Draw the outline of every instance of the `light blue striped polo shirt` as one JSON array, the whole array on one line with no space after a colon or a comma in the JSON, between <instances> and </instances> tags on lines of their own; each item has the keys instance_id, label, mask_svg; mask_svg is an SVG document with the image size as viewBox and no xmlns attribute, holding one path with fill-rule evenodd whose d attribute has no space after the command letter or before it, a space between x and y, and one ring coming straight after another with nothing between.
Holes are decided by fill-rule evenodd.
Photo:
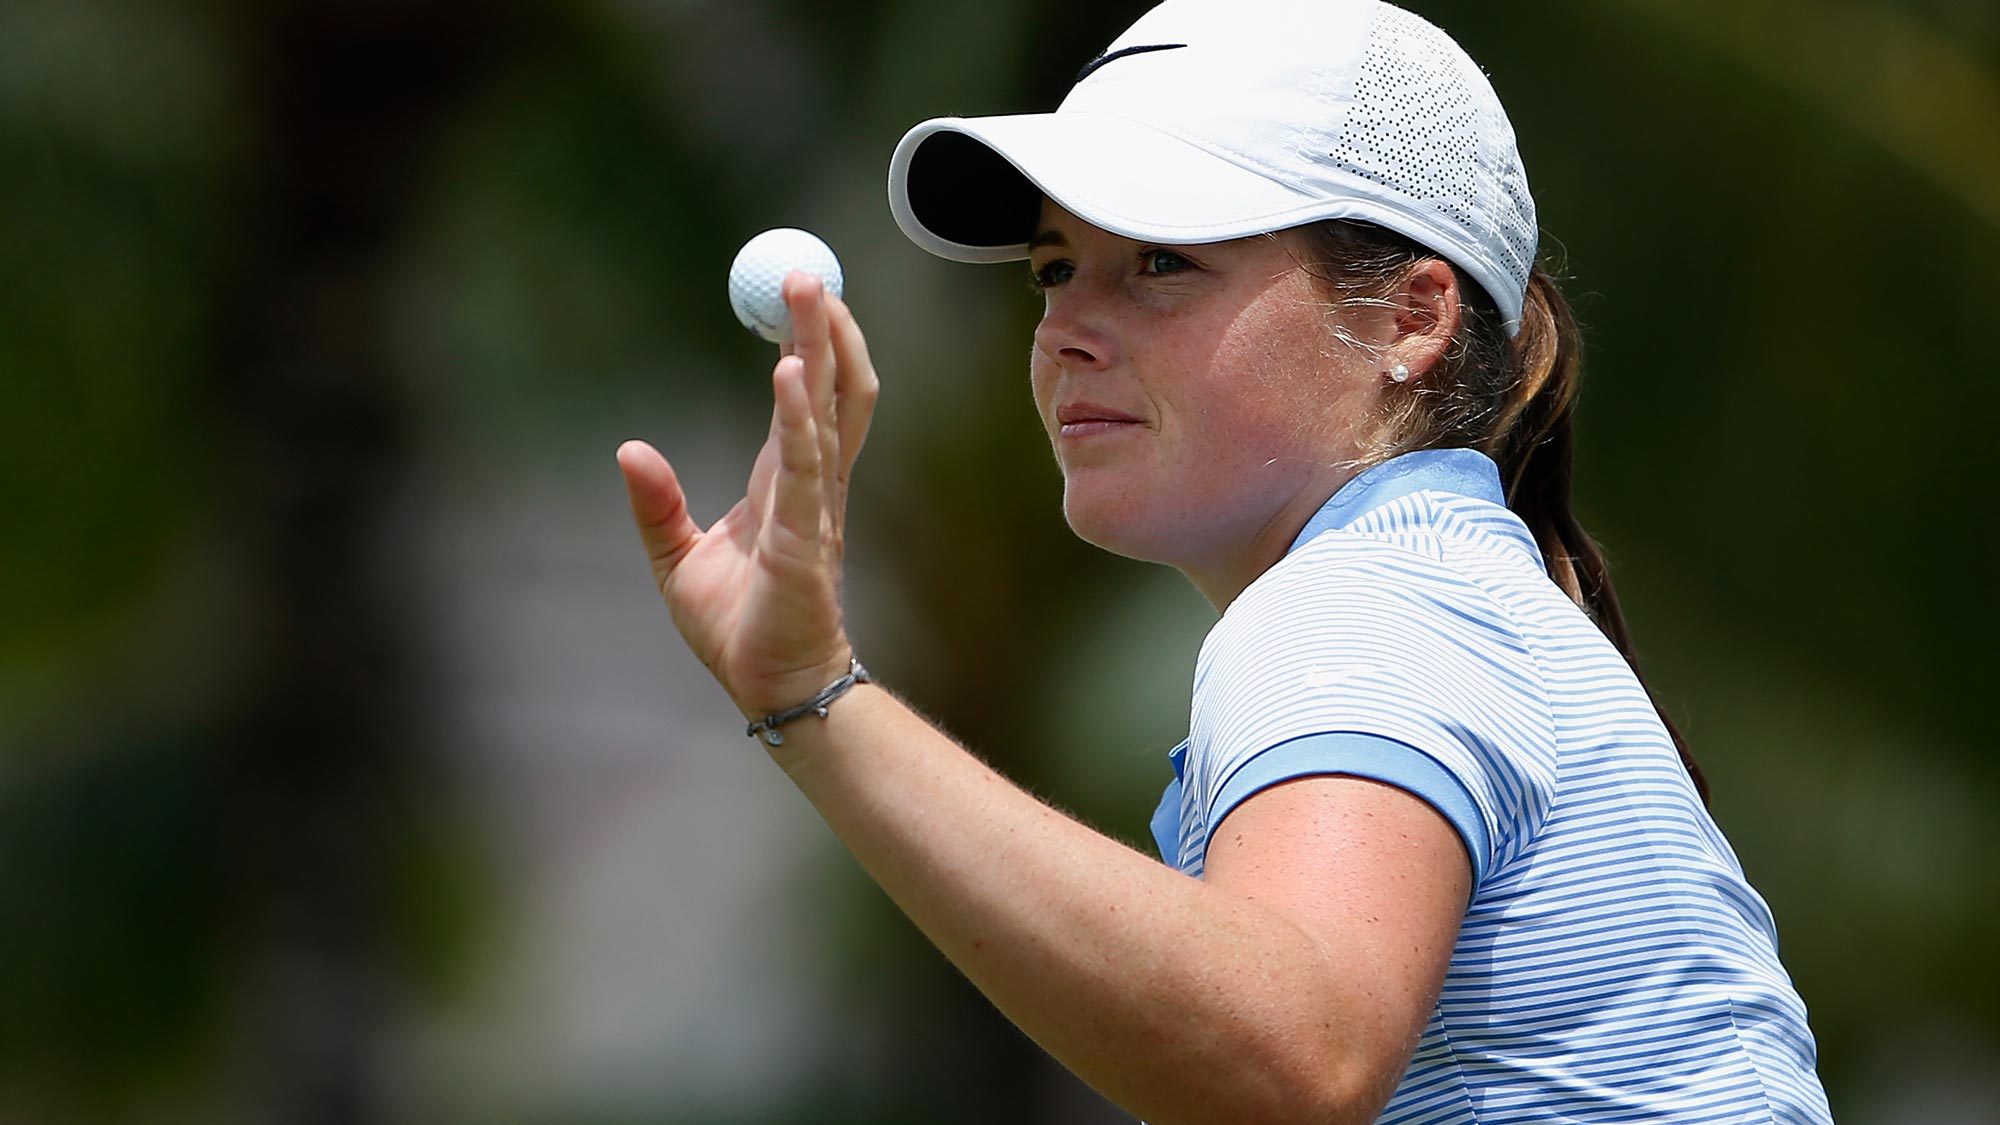
<instances>
[{"instance_id":1,"label":"light blue striped polo shirt","mask_svg":"<svg viewBox=\"0 0 2000 1125\"><path fill-rule=\"evenodd\" d=\"M1153 822L1163 857L1198 878L1212 830L1237 804L1265 786L1307 774L1348 773L1394 783L1434 805L1460 832L1472 861L1474 889L1439 1001L1381 1123L1514 1122L1830 1123L1804 1007L1777 957L1774 921L1698 797L1647 695L1613 645L1549 578L1533 536L1507 507L1494 462L1472 450L1428 450L1402 456L1357 475L1316 514L1286 555L1230 604L1200 649L1188 740L1172 753L1175 777Z\"/></svg>"}]
</instances>

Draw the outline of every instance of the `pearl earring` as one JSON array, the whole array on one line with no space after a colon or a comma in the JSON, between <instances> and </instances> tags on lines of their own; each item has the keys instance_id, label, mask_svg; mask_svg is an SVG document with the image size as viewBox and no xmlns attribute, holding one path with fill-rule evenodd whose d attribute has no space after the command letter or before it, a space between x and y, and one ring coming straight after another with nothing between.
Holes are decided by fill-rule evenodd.
<instances>
[{"instance_id":1,"label":"pearl earring","mask_svg":"<svg viewBox=\"0 0 2000 1125\"><path fill-rule=\"evenodd\" d=\"M1409 378L1411 373L1407 365L1398 362L1389 373L1390 378L1395 382L1400 383L1406 382Z\"/></svg>"}]
</instances>

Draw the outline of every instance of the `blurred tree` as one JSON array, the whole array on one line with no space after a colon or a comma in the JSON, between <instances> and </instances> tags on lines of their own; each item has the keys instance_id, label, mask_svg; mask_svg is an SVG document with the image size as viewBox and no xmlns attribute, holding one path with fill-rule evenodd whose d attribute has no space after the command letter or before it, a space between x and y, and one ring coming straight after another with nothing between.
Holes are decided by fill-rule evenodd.
<instances>
[{"instance_id":1,"label":"blurred tree","mask_svg":"<svg viewBox=\"0 0 2000 1125\"><path fill-rule=\"evenodd\" d=\"M206 1024L224 1016L257 1078L224 1098L263 1119L345 1121L379 1117L378 1035L439 912L398 888L426 858L425 752L406 735L414 698L395 592L378 565L382 511L409 458L397 380L380 348L383 266L406 214L416 160L445 111L522 27L470 6L288 5L160 11L34 10L14 16L70 62L130 59L177 78L190 71L151 61L154 33L228 78L196 74L206 120L186 121L165 141L94 134L57 113L21 139L35 214L77 218L25 241L47 273L30 289L12 343L43 399L9 418L82 420L76 430L19 434L37 508L53 535L23 541L43 617L13 623L5 652L45 697L14 761L8 908L23 914L0 934L7 963L37 965L36 987L12 992L0 1059L31 1118L111 1116L146 1090L187 1086L167 1064L205 1055ZM218 616L241 635L195 639L243 677L190 706L169 707L169 738L111 710L91 720L92 663L117 665L87 631L102 614L116 627L159 582L172 551L223 560L232 588L200 591L234 604ZM126 70L73 77L58 71L23 100L108 99L100 131L160 117ZM152 258L180 257L175 275L142 272ZM65 755L41 739L81 738Z\"/></svg>"}]
</instances>

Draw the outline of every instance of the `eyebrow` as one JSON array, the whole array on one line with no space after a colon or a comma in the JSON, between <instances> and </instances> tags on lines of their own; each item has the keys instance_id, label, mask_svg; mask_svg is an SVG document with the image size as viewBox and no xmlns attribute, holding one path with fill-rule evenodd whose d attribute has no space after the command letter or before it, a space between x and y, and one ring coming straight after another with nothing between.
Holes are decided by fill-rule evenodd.
<instances>
[{"instance_id":1,"label":"eyebrow","mask_svg":"<svg viewBox=\"0 0 2000 1125\"><path fill-rule=\"evenodd\" d=\"M1043 230L1034 234L1027 244L1027 248L1031 251L1046 246L1068 246L1067 239L1060 230Z\"/></svg>"}]
</instances>

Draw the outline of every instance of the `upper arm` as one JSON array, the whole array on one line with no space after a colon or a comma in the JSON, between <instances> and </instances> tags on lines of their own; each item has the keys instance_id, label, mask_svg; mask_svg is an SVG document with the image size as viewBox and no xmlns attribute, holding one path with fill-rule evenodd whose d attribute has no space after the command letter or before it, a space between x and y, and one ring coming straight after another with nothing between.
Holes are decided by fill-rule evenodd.
<instances>
[{"instance_id":1,"label":"upper arm","mask_svg":"<svg viewBox=\"0 0 2000 1125\"><path fill-rule=\"evenodd\" d=\"M1340 775L1317 775L1290 780L1259 791L1231 810L1211 835L1203 881L1251 900L1293 923L1321 947L1329 975L1330 1020L1339 1022L1342 1038L1358 1046L1360 1065L1384 1104L1402 1076L1438 998L1471 892L1471 867L1464 842L1450 822L1431 805L1402 789L1369 779Z\"/></svg>"}]
</instances>

